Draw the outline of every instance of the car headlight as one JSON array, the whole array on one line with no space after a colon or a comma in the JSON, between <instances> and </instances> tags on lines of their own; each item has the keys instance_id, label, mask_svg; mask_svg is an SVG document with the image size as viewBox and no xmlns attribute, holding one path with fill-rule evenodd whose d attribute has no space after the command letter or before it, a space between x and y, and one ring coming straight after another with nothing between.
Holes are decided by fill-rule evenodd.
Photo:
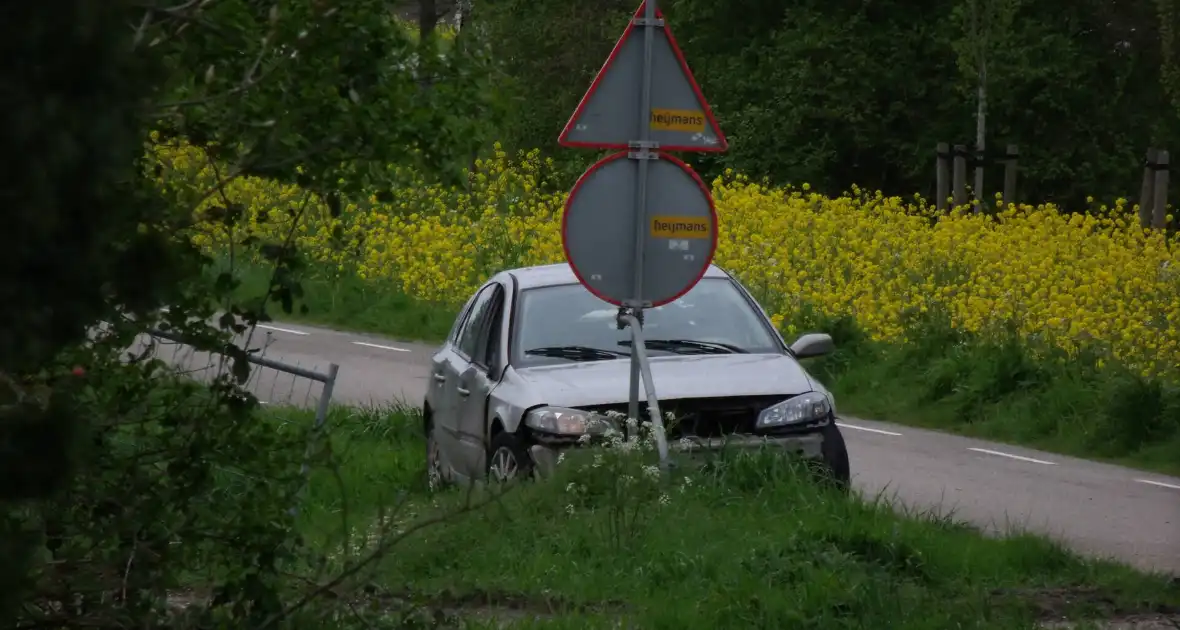
<instances>
[{"instance_id":1,"label":"car headlight","mask_svg":"<svg viewBox=\"0 0 1180 630\"><path fill-rule=\"evenodd\" d=\"M551 434L579 436L585 434L599 434L612 424L606 417L596 413L575 409L559 407L542 407L528 412L525 417L525 424L533 429Z\"/></svg>"},{"instance_id":2,"label":"car headlight","mask_svg":"<svg viewBox=\"0 0 1180 630\"><path fill-rule=\"evenodd\" d=\"M827 418L831 412L831 404L826 395L820 392L812 392L794 397L769 407L761 412L757 421L756 427L760 429L801 424L822 420Z\"/></svg>"}]
</instances>

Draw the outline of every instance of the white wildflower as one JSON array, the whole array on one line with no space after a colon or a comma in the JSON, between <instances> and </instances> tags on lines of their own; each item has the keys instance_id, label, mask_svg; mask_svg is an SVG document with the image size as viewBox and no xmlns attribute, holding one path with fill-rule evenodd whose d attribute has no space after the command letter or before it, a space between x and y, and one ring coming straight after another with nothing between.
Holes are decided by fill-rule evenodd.
<instances>
[{"instance_id":1,"label":"white wildflower","mask_svg":"<svg viewBox=\"0 0 1180 630\"><path fill-rule=\"evenodd\" d=\"M670 496L665 493L660 495L659 500L659 504L665 506L670 503Z\"/></svg>"},{"instance_id":2,"label":"white wildflower","mask_svg":"<svg viewBox=\"0 0 1180 630\"><path fill-rule=\"evenodd\" d=\"M590 442L591 438L590 434L584 434L578 437L578 443L582 444L586 444Z\"/></svg>"},{"instance_id":3,"label":"white wildflower","mask_svg":"<svg viewBox=\"0 0 1180 630\"><path fill-rule=\"evenodd\" d=\"M596 453L592 465L593 468L599 468L603 463L603 455L600 453Z\"/></svg>"},{"instance_id":4,"label":"white wildflower","mask_svg":"<svg viewBox=\"0 0 1180 630\"><path fill-rule=\"evenodd\" d=\"M557 464L561 464L564 460L566 456L565 452L564 451L559 453L556 462Z\"/></svg>"},{"instance_id":5,"label":"white wildflower","mask_svg":"<svg viewBox=\"0 0 1180 630\"><path fill-rule=\"evenodd\" d=\"M566 513L570 515L574 515L574 507L572 504L568 504L565 508Z\"/></svg>"},{"instance_id":6,"label":"white wildflower","mask_svg":"<svg viewBox=\"0 0 1180 630\"><path fill-rule=\"evenodd\" d=\"M651 465L647 465L643 467L643 473L650 479L658 479L660 474L659 466Z\"/></svg>"},{"instance_id":7,"label":"white wildflower","mask_svg":"<svg viewBox=\"0 0 1180 630\"><path fill-rule=\"evenodd\" d=\"M578 492L577 491L577 484L574 482L569 482L566 487L566 491L572 493Z\"/></svg>"}]
</instances>

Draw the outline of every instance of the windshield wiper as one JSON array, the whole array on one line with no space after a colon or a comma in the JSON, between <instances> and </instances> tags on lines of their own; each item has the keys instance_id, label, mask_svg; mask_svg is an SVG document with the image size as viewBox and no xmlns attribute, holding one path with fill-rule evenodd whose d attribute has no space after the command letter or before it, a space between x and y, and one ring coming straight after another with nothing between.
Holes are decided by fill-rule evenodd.
<instances>
[{"instance_id":1,"label":"windshield wiper","mask_svg":"<svg viewBox=\"0 0 1180 630\"><path fill-rule=\"evenodd\" d=\"M574 361L589 361L613 359L630 356L629 353L577 345L561 346L542 347L525 350L524 354L568 359Z\"/></svg>"},{"instance_id":2,"label":"windshield wiper","mask_svg":"<svg viewBox=\"0 0 1180 630\"><path fill-rule=\"evenodd\" d=\"M646 339L645 346L652 349L684 354L691 353L723 354L736 353L749 353L744 349L733 344L683 339ZM632 341L621 341L619 345L630 346Z\"/></svg>"}]
</instances>

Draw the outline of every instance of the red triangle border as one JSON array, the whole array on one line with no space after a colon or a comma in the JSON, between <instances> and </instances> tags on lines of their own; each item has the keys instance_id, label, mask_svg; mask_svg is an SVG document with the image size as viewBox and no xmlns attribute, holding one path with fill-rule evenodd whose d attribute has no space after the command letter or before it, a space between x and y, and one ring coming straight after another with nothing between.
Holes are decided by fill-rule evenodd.
<instances>
[{"instance_id":1,"label":"red triangle border","mask_svg":"<svg viewBox=\"0 0 1180 630\"><path fill-rule=\"evenodd\" d=\"M716 145L706 147L698 146L681 146L663 145L659 147L659 151L686 152L705 152L716 153L728 151L728 142L698 84L662 11L657 7L656 18L665 20L663 29L674 54L682 69L694 93L701 104L709 124L716 133L718 141ZM610 68L623 45L636 29L633 22L627 25L626 29L613 48L563 129L557 142L560 146L574 148L609 149L628 149L629 145L621 143L603 143L568 141L568 136L573 126L583 111L590 98L596 91L602 78ZM646 0L643 1L633 15L633 19L643 16L646 6Z\"/></svg>"}]
</instances>

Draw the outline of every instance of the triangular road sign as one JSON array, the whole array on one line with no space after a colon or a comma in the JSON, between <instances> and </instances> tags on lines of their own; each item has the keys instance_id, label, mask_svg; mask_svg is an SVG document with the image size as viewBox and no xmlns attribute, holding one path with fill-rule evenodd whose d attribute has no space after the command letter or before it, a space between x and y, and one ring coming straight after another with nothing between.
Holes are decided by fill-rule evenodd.
<instances>
[{"instance_id":1,"label":"triangular road sign","mask_svg":"<svg viewBox=\"0 0 1180 630\"><path fill-rule=\"evenodd\" d=\"M633 20L620 38L560 135L559 145L570 147L610 149L627 149L630 142L638 140L644 54L644 29ZM729 147L665 19L663 27L653 29L650 139L664 151L723 152ZM645 0L635 12L634 18L643 18L646 4ZM657 8L657 20L665 18Z\"/></svg>"}]
</instances>

